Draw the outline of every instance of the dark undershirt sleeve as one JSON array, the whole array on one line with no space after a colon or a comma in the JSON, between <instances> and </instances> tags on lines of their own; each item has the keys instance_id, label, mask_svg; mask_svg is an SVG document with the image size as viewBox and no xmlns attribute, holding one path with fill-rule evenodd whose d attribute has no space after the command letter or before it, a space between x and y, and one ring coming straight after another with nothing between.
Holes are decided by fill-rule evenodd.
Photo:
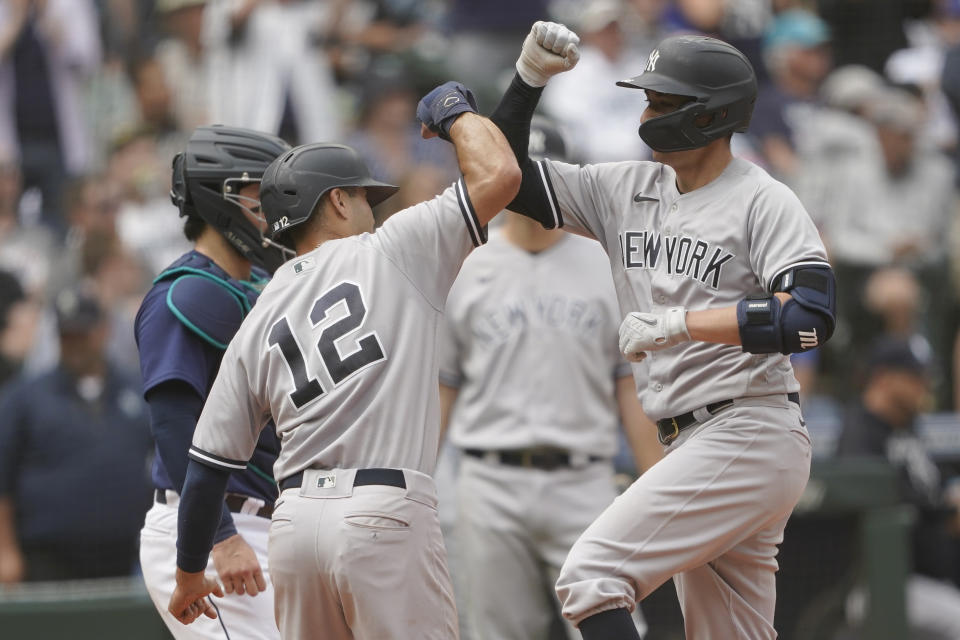
<instances>
[{"instance_id":1,"label":"dark undershirt sleeve","mask_svg":"<svg viewBox=\"0 0 960 640\"><path fill-rule=\"evenodd\" d=\"M562 227L563 221L556 208L551 203L549 179L539 164L529 159L528 150L531 120L543 90L528 85L520 79L519 74L515 74L513 80L491 116L491 120L499 127L507 139L522 171L523 177L518 195L507 207L510 211L514 211L537 221L547 229Z\"/></svg>"},{"instance_id":2,"label":"dark undershirt sleeve","mask_svg":"<svg viewBox=\"0 0 960 640\"><path fill-rule=\"evenodd\" d=\"M146 395L150 416L151 429L157 445L158 454L176 491L182 495L187 468L188 454L196 424L203 407L203 400L188 383L176 381L168 381L155 386ZM236 534L236 529L231 515L225 503L221 503L221 514L215 540L219 542Z\"/></svg>"},{"instance_id":3,"label":"dark undershirt sleeve","mask_svg":"<svg viewBox=\"0 0 960 640\"><path fill-rule=\"evenodd\" d=\"M181 495L178 517L177 566L184 571L196 573L204 570L217 533L217 520L214 516L218 505L223 505L224 495L229 477L229 472L208 466L191 459L186 472L184 490Z\"/></svg>"}]
</instances>

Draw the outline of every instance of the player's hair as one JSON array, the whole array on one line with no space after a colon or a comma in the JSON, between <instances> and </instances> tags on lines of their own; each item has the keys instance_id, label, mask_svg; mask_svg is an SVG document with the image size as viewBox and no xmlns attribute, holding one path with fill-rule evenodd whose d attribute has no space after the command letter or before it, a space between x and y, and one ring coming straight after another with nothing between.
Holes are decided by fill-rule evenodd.
<instances>
[{"instance_id":1,"label":"player's hair","mask_svg":"<svg viewBox=\"0 0 960 640\"><path fill-rule=\"evenodd\" d=\"M197 215L193 214L186 214L183 226L183 233L187 240L191 242L195 242L203 232L207 225L205 221Z\"/></svg>"}]
</instances>

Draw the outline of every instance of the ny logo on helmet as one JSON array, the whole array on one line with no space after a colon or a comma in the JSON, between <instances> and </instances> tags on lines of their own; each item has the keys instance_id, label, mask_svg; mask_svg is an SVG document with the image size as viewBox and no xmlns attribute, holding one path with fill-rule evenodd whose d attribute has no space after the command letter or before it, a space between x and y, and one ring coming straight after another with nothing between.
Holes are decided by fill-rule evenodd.
<instances>
[{"instance_id":1,"label":"ny logo on helmet","mask_svg":"<svg viewBox=\"0 0 960 640\"><path fill-rule=\"evenodd\" d=\"M651 72L655 71L655 67L658 60L660 56L659 50L656 49L651 52L649 56L647 65L645 69L646 72Z\"/></svg>"}]
</instances>

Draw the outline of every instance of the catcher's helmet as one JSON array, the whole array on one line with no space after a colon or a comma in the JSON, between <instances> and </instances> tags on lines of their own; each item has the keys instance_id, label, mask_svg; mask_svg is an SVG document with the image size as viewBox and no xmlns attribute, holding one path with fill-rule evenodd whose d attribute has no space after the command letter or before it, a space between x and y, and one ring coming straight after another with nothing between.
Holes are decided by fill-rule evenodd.
<instances>
[{"instance_id":1,"label":"catcher's helmet","mask_svg":"<svg viewBox=\"0 0 960 640\"><path fill-rule=\"evenodd\" d=\"M545 117L538 115L534 115L531 122L528 150L529 157L535 161L547 158L562 162L569 162L569 150L564 136L554 122Z\"/></svg>"},{"instance_id":2,"label":"catcher's helmet","mask_svg":"<svg viewBox=\"0 0 960 640\"><path fill-rule=\"evenodd\" d=\"M255 199L245 198L238 193L243 186L258 183L268 165L278 156L290 149L290 145L278 137L247 129L216 125L197 128L190 137L185 152L176 155L173 160L171 199L180 211L180 215L196 215L220 232L243 256L272 273L285 259L280 249L265 243L260 229L246 216L262 217L256 209L259 205Z\"/></svg>"},{"instance_id":3,"label":"catcher's helmet","mask_svg":"<svg viewBox=\"0 0 960 640\"><path fill-rule=\"evenodd\" d=\"M316 143L296 147L275 160L265 171L261 185L261 204L268 224L267 235L272 238L284 230L304 222L311 216L324 194L333 188L342 187L365 187L367 200L372 208L395 193L399 187L377 181L371 177L368 167L356 151L349 146L330 143Z\"/></svg>"},{"instance_id":4,"label":"catcher's helmet","mask_svg":"<svg viewBox=\"0 0 960 640\"><path fill-rule=\"evenodd\" d=\"M666 152L696 149L733 132L741 132L747 129L757 95L757 81L752 65L740 51L728 43L705 36L681 35L665 38L650 55L644 72L633 78L618 82L618 86L650 90L663 93L690 97L694 99L673 112L653 118L641 124L639 134L646 144L656 151ZM695 120L701 116L713 116L708 125L701 128L695 125Z\"/></svg>"}]
</instances>

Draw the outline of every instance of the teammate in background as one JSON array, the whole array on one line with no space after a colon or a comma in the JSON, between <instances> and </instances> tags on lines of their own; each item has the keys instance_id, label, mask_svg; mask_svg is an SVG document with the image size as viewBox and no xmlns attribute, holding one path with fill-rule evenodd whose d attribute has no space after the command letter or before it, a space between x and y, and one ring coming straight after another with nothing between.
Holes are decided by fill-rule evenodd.
<instances>
[{"instance_id":1,"label":"teammate in background","mask_svg":"<svg viewBox=\"0 0 960 640\"><path fill-rule=\"evenodd\" d=\"M395 213L375 232L371 207L393 194L397 188L375 181L353 148L331 144L305 145L281 156L265 173L260 194L273 239L294 248L298 256L279 269L229 347L194 437L179 523L177 587L168 609L186 624L201 614L216 615L206 597L217 585L203 575L216 524L210 508L219 502L230 471L243 468L268 417L273 416L283 445L275 469L281 490L270 535L269 559L282 638L450 640L457 637L457 618L437 511L433 473L439 444L438 334L447 293L468 253L486 240L485 224L515 196L521 175L503 133L477 113L471 91L453 81L431 91L417 107L424 137L439 135L453 142L463 177L437 197Z\"/></svg>"},{"instance_id":2,"label":"teammate in background","mask_svg":"<svg viewBox=\"0 0 960 640\"><path fill-rule=\"evenodd\" d=\"M284 260L280 249L263 245L262 235L265 224L259 212L258 194L260 178L268 164L291 147L277 137L245 129L217 126L195 129L184 152L174 157L171 198L185 219L184 234L195 246L160 274L142 304L134 324L144 386L157 453L152 471L156 502L147 514L140 541L140 556L144 579L151 598L176 639L227 638L269 639L279 637L274 617L266 557L269 520L278 491L271 470L280 448L273 428L264 429L247 459L250 465L230 477L225 500L209 507L218 516L210 570L215 570L228 596L217 603L220 618L185 628L165 608L175 588L176 527L179 497L183 487L190 441L228 343L253 305L268 274L253 265L274 269ZM239 598L244 594L255 595L264 590L268 596L255 599Z\"/></svg>"},{"instance_id":3,"label":"teammate in background","mask_svg":"<svg viewBox=\"0 0 960 640\"><path fill-rule=\"evenodd\" d=\"M441 422L451 424L450 439L464 454L459 467L456 532L466 592L462 598L472 639L527 640L545 639L558 609L552 587L569 549L584 530L616 496L612 459L617 450L618 417L622 422L639 471L643 472L663 456L654 425L644 416L637 397L630 367L616 348L619 313L605 254L595 241L544 227L530 219L508 211L503 226L491 232L489 244L468 258L447 299L440 365ZM566 161L566 147L559 130L543 118L534 118L530 139L530 157ZM568 636L579 637L575 629L568 624Z\"/></svg>"},{"instance_id":4,"label":"teammate in background","mask_svg":"<svg viewBox=\"0 0 960 640\"><path fill-rule=\"evenodd\" d=\"M629 614L636 604L673 575L684 616L687 638L776 638L774 627L776 553L786 521L808 480L811 448L798 403L798 385L786 354L813 348L830 337L834 326L835 281L823 246L807 213L790 190L754 165L731 155L730 138L748 125L757 90L754 72L746 58L731 45L704 36L675 36L662 41L650 55L644 73L620 85L644 90L648 101L641 117L640 135L654 151L654 162L623 162L582 167L526 157L530 118L548 77L573 66L577 58L577 36L561 25L537 22L523 45L514 80L492 118L510 139L524 176L519 196L509 207L552 226L562 225L598 239L608 252L621 309L620 348L633 362L646 361L647 370L635 376L645 412L656 421L667 454L613 503L578 539L563 566L557 586L565 617L578 626L585 638L638 638Z\"/></svg>"}]
</instances>

